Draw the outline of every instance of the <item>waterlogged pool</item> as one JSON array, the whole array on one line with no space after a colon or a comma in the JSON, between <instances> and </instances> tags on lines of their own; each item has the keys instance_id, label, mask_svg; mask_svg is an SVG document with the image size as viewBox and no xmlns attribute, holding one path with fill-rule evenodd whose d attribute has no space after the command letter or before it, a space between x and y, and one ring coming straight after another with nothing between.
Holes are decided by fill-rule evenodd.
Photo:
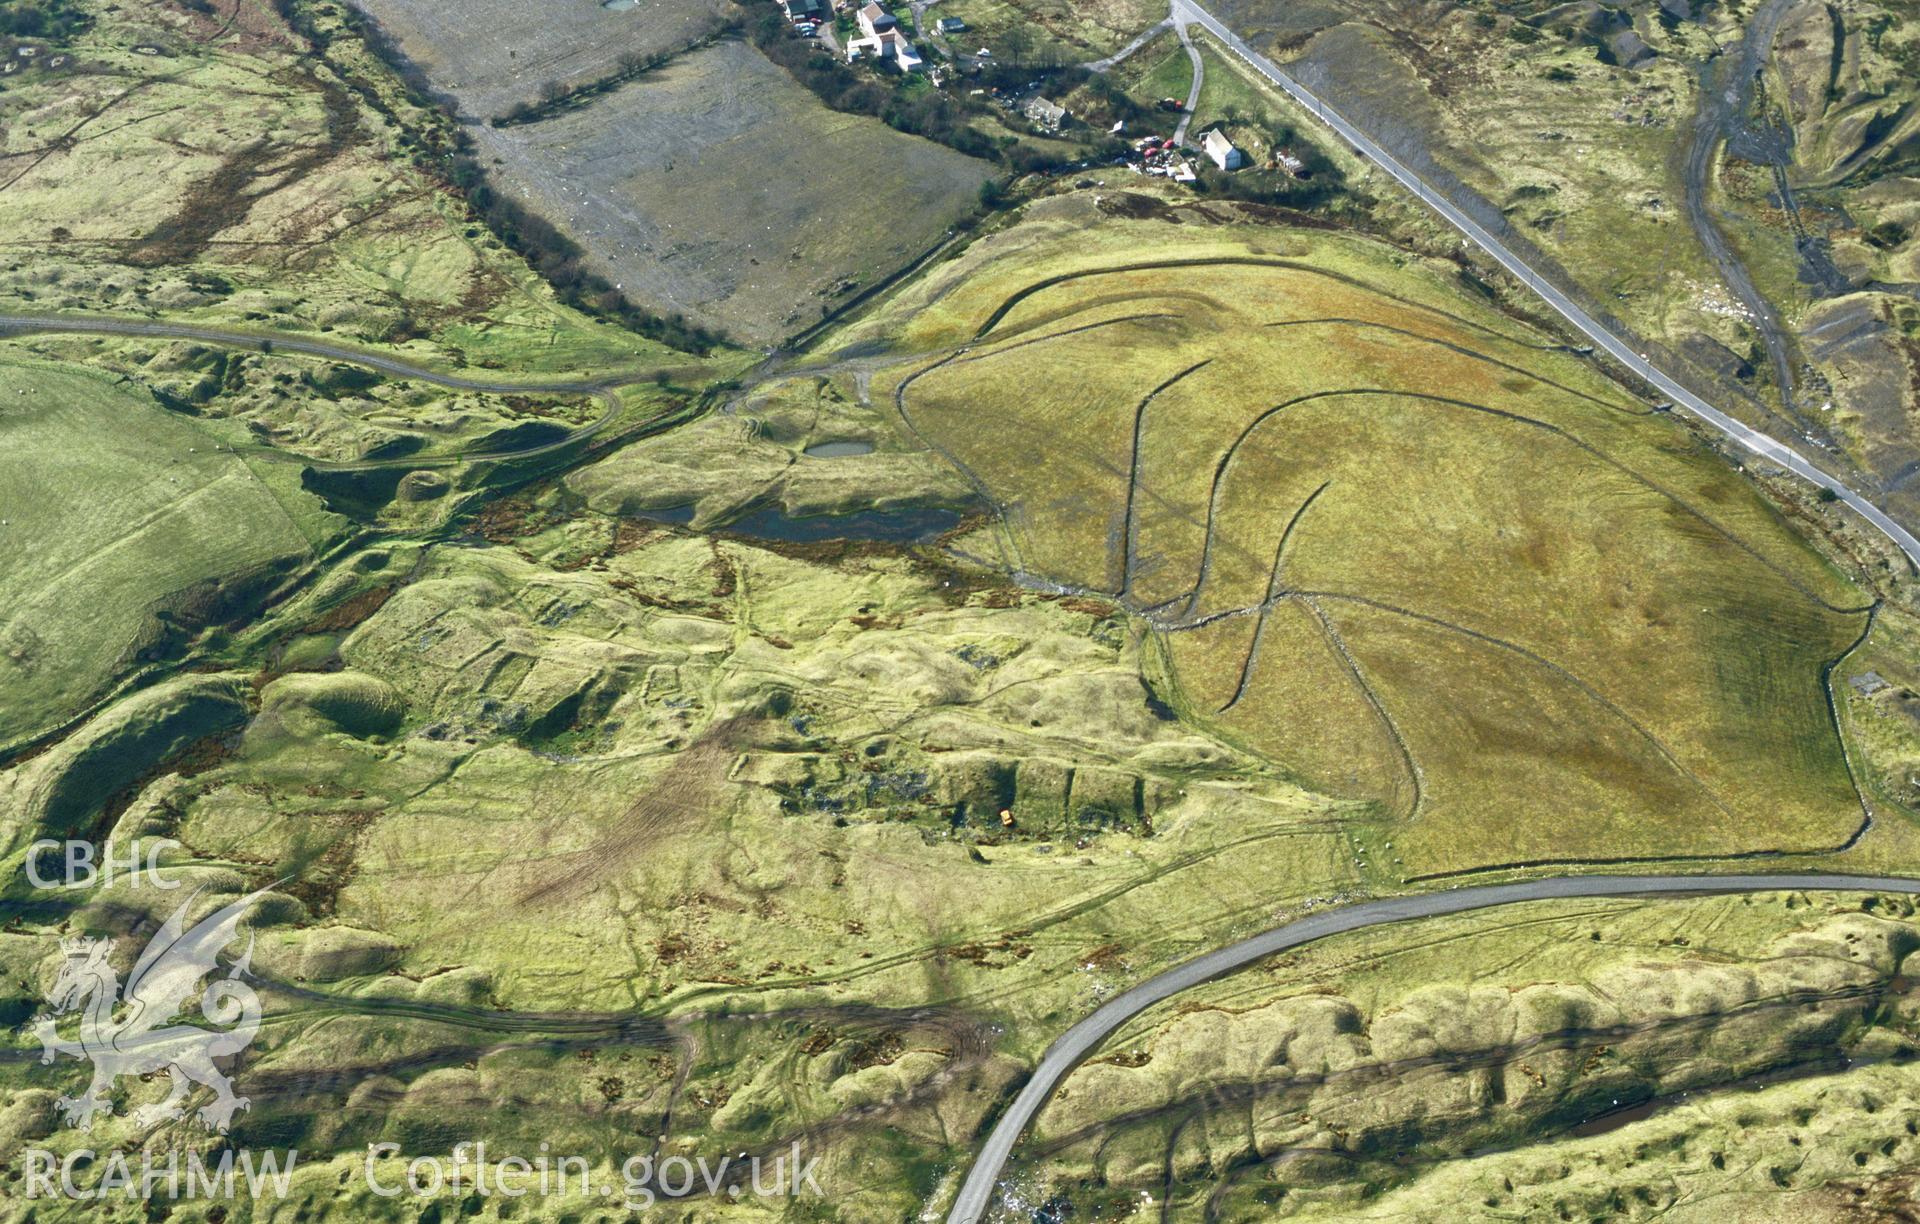
<instances>
[{"instance_id":1,"label":"waterlogged pool","mask_svg":"<svg viewBox=\"0 0 1920 1224\"><path fill-rule=\"evenodd\" d=\"M813 458L827 458L861 456L872 453L876 447L871 442L856 440L840 440L818 443L804 449L803 455Z\"/></svg>"}]
</instances>

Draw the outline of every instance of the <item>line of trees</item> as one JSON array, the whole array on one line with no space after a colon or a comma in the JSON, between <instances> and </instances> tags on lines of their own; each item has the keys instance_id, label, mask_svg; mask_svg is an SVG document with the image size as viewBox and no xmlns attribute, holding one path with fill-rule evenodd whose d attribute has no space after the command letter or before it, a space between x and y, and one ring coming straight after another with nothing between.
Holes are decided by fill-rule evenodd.
<instances>
[{"instance_id":1,"label":"line of trees","mask_svg":"<svg viewBox=\"0 0 1920 1224\"><path fill-rule=\"evenodd\" d=\"M570 85L557 81L546 81L540 88L538 102L522 101L490 120L490 125L499 128L539 121L573 107L582 105L625 84L657 70L680 56L707 46L738 29L738 21L716 23L706 32L677 49L663 49L652 52L629 51L619 55L615 71L590 81Z\"/></svg>"},{"instance_id":2,"label":"line of trees","mask_svg":"<svg viewBox=\"0 0 1920 1224\"><path fill-rule=\"evenodd\" d=\"M513 198L495 190L482 166L465 148L452 159L450 183L464 194L470 207L502 243L522 256L554 289L558 297L567 304L620 325L640 335L679 350L704 355L728 342L723 334L688 321L682 314L660 315L634 304L605 278L583 266L584 250L550 221Z\"/></svg>"},{"instance_id":3,"label":"line of trees","mask_svg":"<svg viewBox=\"0 0 1920 1224\"><path fill-rule=\"evenodd\" d=\"M778 10L767 11L747 29L753 45L829 107L839 112L864 114L882 119L897 130L930 139L972 156L993 160L1000 150L997 143L971 126L971 109L962 101L935 89L902 89L881 83L871 72L858 70L829 55L819 54L810 41L794 37ZM762 0L735 0L744 6L767 7Z\"/></svg>"},{"instance_id":4,"label":"line of trees","mask_svg":"<svg viewBox=\"0 0 1920 1224\"><path fill-rule=\"evenodd\" d=\"M19 38L45 38L64 41L87 30L92 24L92 17L71 0L31 0L31 2L0 3L0 35Z\"/></svg>"},{"instance_id":5,"label":"line of trees","mask_svg":"<svg viewBox=\"0 0 1920 1224\"><path fill-rule=\"evenodd\" d=\"M496 189L474 155L471 137L458 125L453 101L435 92L424 74L377 25L348 7L341 17L347 29L360 38L368 51L398 78L411 104L446 118L444 129L416 134L417 122L406 122L378 92L333 61L337 73L371 106L393 122L414 164L464 199L474 217L545 279L564 303L680 351L703 355L728 342L723 334L692 323L679 314L661 316L631 302L604 278L582 266L584 251L548 220ZM305 0L273 0L277 13L324 58L330 46L332 33L319 28Z\"/></svg>"}]
</instances>

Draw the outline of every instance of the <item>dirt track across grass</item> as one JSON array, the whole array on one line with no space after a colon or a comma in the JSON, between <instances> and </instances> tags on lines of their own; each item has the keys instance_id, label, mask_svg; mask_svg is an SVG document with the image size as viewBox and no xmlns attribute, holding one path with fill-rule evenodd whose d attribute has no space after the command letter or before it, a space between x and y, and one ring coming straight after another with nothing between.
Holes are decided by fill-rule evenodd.
<instances>
[{"instance_id":1,"label":"dirt track across grass","mask_svg":"<svg viewBox=\"0 0 1920 1224\"><path fill-rule=\"evenodd\" d=\"M1832 713L1827 674L1871 623L1865 597L1780 528L1778 517L1662 415L1624 398L1586 365L1530 336L1387 252L1327 237L1229 262L1231 230L1102 221L1095 230L1068 201L1051 206L1052 242L994 235L890 306L904 338L953 336L903 367L891 394L904 423L951 459L1003 513L1005 553L1035 580L1119 598L1165 635L1171 689L1185 708L1297 771L1314 790L1382 805L1396 868L1413 879L1526 863L1815 852L1851 844L1867 826Z\"/></svg>"}]
</instances>

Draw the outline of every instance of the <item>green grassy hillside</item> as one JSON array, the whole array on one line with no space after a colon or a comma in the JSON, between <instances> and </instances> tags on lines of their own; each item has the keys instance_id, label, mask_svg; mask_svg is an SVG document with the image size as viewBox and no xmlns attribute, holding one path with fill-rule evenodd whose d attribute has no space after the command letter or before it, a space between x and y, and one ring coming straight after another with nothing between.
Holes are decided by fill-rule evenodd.
<instances>
[{"instance_id":1,"label":"green grassy hillside","mask_svg":"<svg viewBox=\"0 0 1920 1224\"><path fill-rule=\"evenodd\" d=\"M298 468L235 455L218 434L163 408L139 388L68 366L0 357L0 504L7 546L0 550L0 683L8 697L0 706L0 744L16 742L83 710L118 680L199 630L245 613L250 600L332 535L340 523L298 486Z\"/></svg>"},{"instance_id":2,"label":"green grassy hillside","mask_svg":"<svg viewBox=\"0 0 1920 1224\"><path fill-rule=\"evenodd\" d=\"M1152 623L1183 708L1288 766L1315 789L1379 802L1397 870L1411 876L1534 861L1638 859L1830 848L1848 840L1863 820L1830 707L1825 669L1865 632L1869 602L1792 533L1746 481L1677 423L1604 381L1590 366L1387 248L1341 237L1147 221L1088 226L1065 219L983 244L898 307L899 344L918 354L887 377L904 425L949 455L1004 512L1003 549L1010 566L1042 580L1114 596Z\"/></svg>"}]
</instances>

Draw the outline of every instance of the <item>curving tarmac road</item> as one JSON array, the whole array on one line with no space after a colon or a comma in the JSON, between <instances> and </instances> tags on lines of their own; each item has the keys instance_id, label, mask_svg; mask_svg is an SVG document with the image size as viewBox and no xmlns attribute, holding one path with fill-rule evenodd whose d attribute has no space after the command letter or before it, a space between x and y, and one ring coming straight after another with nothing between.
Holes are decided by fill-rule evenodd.
<instances>
[{"instance_id":1,"label":"curving tarmac road","mask_svg":"<svg viewBox=\"0 0 1920 1224\"><path fill-rule=\"evenodd\" d=\"M396 467L423 468L468 461L529 458L577 443L598 434L617 417L621 406L614 390L644 377L638 374L590 381L536 381L474 377L444 373L400 359L355 348L273 333L256 333L163 322L90 316L45 316L0 314L0 335L26 332L114 335L191 340L214 345L325 358L447 388L493 394L552 394L589 396L601 400L604 410L597 419L558 438L521 448L355 461L299 460L306 465L322 471L354 471Z\"/></svg>"},{"instance_id":2,"label":"curving tarmac road","mask_svg":"<svg viewBox=\"0 0 1920 1224\"><path fill-rule=\"evenodd\" d=\"M490 393L524 393L587 394L621 385L622 379L550 382L504 379L484 379L442 373L392 357L360 349L274 333L258 333L162 322L93 316L29 315L0 314L0 332L49 332L118 335L196 340L221 346L258 349L267 344L274 351L320 357L376 369L392 375L451 388Z\"/></svg>"},{"instance_id":3,"label":"curving tarmac road","mask_svg":"<svg viewBox=\"0 0 1920 1224\"><path fill-rule=\"evenodd\" d=\"M1016 1098L996 1123L972 1165L948 1217L948 1224L975 1224L986 1212L1012 1148L1063 1078L1126 1021L1169 997L1283 951L1337 934L1395 923L1534 901L1787 891L1858 891L1920 895L1920 878L1809 873L1792 874L1572 876L1364 901L1320 911L1178 965L1121 994L1072 1027L1049 1048Z\"/></svg>"},{"instance_id":4,"label":"curving tarmac road","mask_svg":"<svg viewBox=\"0 0 1920 1224\"><path fill-rule=\"evenodd\" d=\"M1724 434L1749 453L1787 470L1834 495L1899 547L1916 571L1920 573L1920 540L1878 507L1790 447L1716 409L1657 368L1623 339L1582 309L1493 235L1381 146L1192 0L1172 0L1171 19L1176 25L1197 24L1263 76L1314 113L1363 156L1373 161L1527 286L1597 346L1682 409Z\"/></svg>"}]
</instances>

